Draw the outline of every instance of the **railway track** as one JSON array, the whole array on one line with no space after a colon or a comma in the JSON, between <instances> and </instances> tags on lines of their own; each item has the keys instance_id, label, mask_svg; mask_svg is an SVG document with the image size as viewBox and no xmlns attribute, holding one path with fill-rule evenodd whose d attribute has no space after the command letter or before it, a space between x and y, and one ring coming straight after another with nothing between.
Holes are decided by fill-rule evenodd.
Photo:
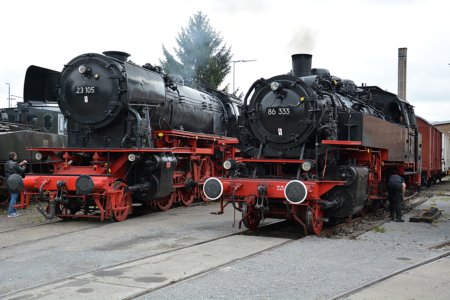
<instances>
[{"instance_id":1,"label":"railway track","mask_svg":"<svg viewBox=\"0 0 450 300\"><path fill-rule=\"evenodd\" d=\"M239 231L174 249L168 250L100 268L75 274L26 288L0 296L7 298L25 297L31 299L36 296L45 295L54 298L83 295L89 299L89 295L84 294L85 291L93 291L93 298L104 290L115 290L117 294L110 295L114 298L121 298L130 299L156 290L224 266L234 262L280 246L293 241L293 239L279 238L246 234L246 231ZM175 269L181 275L164 276L167 271ZM279 227L278 222L261 227L261 231L267 231L270 226ZM205 256L205 253L213 253L214 255ZM120 279L120 284L116 281ZM128 278L130 282L123 278ZM148 276L149 272L153 275Z\"/></svg>"},{"instance_id":2,"label":"railway track","mask_svg":"<svg viewBox=\"0 0 450 300\"><path fill-rule=\"evenodd\" d=\"M149 247L139 247L144 255L136 257L124 257L120 260L109 260L105 263L98 264L91 262L92 266L82 270L67 272L65 276L58 276L45 281L16 288L4 293L0 289L0 298L33 297L33 295L51 295L55 297L72 295L76 297L93 298L100 293L113 290L117 292L113 298L131 298L147 294L175 283L183 281L224 267L235 262L290 243L304 237L301 228L288 221L275 222L267 219L266 224L254 231L230 229L230 215L225 216L226 221L216 222L221 216L211 216L212 220L201 224L189 222L196 219L190 210L198 210L203 218L210 213L205 210L216 211L214 205L200 206L183 209L175 209L169 212L131 219L123 223L110 223L88 222L92 227L57 233L41 239L25 241L8 246L1 250L13 252L18 248L24 249L36 243L50 247L40 247L38 251L45 251L65 239L76 240L83 236L95 236L102 232L118 230L126 233L129 229L121 230L122 227L140 227L150 220L149 228L161 222L173 223L176 218L182 224L173 224L174 229L161 234L159 238L138 234L139 239L122 241L114 244L109 241L101 241L97 247L82 250L84 256L97 251L113 252L130 247L130 252L135 245L144 244ZM214 233L198 241L190 240L179 244L180 237L171 240L168 236L177 234L177 229L185 227L188 231L184 236L191 238L195 235L201 235L207 232ZM63 226L84 223L79 221L71 222L70 221L44 226L35 226L34 229L47 228L51 231ZM351 222L339 225L339 228L351 227L364 218L357 218ZM354 234L359 235L379 225L374 225ZM324 236L335 231L335 227L324 230ZM380 222L387 222L389 218L383 218ZM146 243L142 241L150 238ZM173 270L172 274L166 270ZM61 252L65 251L63 246Z\"/></svg>"},{"instance_id":3,"label":"railway track","mask_svg":"<svg viewBox=\"0 0 450 300\"><path fill-rule=\"evenodd\" d=\"M62 234L69 235L96 228L113 223L114 221L99 222L98 220L82 219L76 219L64 220L56 217L54 220L45 220L34 221L33 223L27 222L22 222L21 219L25 218L44 219L38 212L37 214L34 206L26 210L28 211L19 219L15 219L19 221L13 228L0 231L0 239L2 242L0 249L4 249L8 247L24 245L37 239L36 231L40 241L56 238ZM141 208L137 207L134 214L129 217L131 219L140 217L146 215L150 215L159 212L148 208ZM17 241L17 236L21 237L20 241L13 244L8 244L8 240ZM202 202L195 202L190 207L194 207L205 204ZM27 239L27 233L31 230L37 230ZM52 233L52 235L43 237L38 232L47 233ZM79 227L74 230L73 227ZM180 207L174 207L175 209ZM12 218L10 221L13 222Z\"/></svg>"},{"instance_id":4,"label":"railway track","mask_svg":"<svg viewBox=\"0 0 450 300\"><path fill-rule=\"evenodd\" d=\"M243 231L231 227L229 214L218 216L210 213L218 210L217 203L206 206L195 206L187 208L175 209L168 212L143 215L137 218L132 218L122 223L105 223L90 221L75 221L59 222L45 226L32 225L28 228L21 228L0 233L2 242L0 254L0 258L3 262L0 271L0 298L10 298L14 295L20 295L28 291L41 288L90 274L100 274L110 268L117 268L134 262L138 263L147 260L155 259L159 256L184 251L209 244L217 244L222 240L239 234ZM267 246L261 237L261 247ZM4 219L10 221L14 219Z\"/></svg>"},{"instance_id":5,"label":"railway track","mask_svg":"<svg viewBox=\"0 0 450 300\"><path fill-rule=\"evenodd\" d=\"M258 254L264 251L269 251L296 241L305 237L301 228L293 222L287 221L281 221L260 227L256 230L247 230L237 234L249 237L280 238L285 240L278 244L250 255L244 258L249 258ZM166 287L172 284L187 280L197 276L203 275L209 272L217 271L225 266L223 265L218 265L201 273L200 273L187 277L181 280L174 281L157 287L150 288L146 290L125 298L123 299L133 299ZM321 237L326 237L332 235L335 231L335 227L343 229L347 227L351 227L366 218L364 217L357 217L346 223L339 224L329 228L324 229ZM414 202L412 201L419 195L415 194L405 199L411 204L405 210L409 211L410 210L427 200L427 198ZM379 225L378 222L374 222L369 226L362 230L354 234L352 238L355 238L359 235L361 235ZM385 217L379 222L384 223L391 219ZM230 261L227 265L233 264L236 261Z\"/></svg>"},{"instance_id":6,"label":"railway track","mask_svg":"<svg viewBox=\"0 0 450 300\"><path fill-rule=\"evenodd\" d=\"M363 285L357 288L352 290L336 296L330 299L331 300L347 299L353 295L357 294L357 293L386 281L399 275L419 268L430 264L444 258L450 256L450 251L446 251L446 252L426 260L418 263L399 270L378 279Z\"/></svg>"},{"instance_id":7,"label":"railway track","mask_svg":"<svg viewBox=\"0 0 450 300\"><path fill-rule=\"evenodd\" d=\"M355 239L362 234L375 228L391 220L388 213L382 209L369 213L363 216L353 218L347 222L338 224L331 227L325 228L319 236L324 237L341 236L348 239ZM405 204L401 214L406 214L421 204L427 201L432 194L423 194L415 193L405 198Z\"/></svg>"}]
</instances>

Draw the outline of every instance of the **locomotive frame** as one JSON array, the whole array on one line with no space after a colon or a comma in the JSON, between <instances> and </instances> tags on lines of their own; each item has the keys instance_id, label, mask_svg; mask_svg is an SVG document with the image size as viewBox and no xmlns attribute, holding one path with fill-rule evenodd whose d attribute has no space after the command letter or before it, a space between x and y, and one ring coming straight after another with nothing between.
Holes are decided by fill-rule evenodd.
<instances>
[{"instance_id":1,"label":"locomotive frame","mask_svg":"<svg viewBox=\"0 0 450 300\"><path fill-rule=\"evenodd\" d=\"M234 156L228 146L237 143L237 139L233 138L202 134L196 134L174 130L161 130L153 132L156 148L142 149L90 149L78 148L29 148L35 155L46 158L47 163L51 163L55 167L52 174L29 173L23 181L24 189L21 193L21 200L19 208L28 207L32 198L47 199L49 205L46 211L41 211L49 220L55 216L62 218L96 218L102 221L112 218L117 221L124 221L132 212L132 203L131 193L139 188L139 186L127 186L125 178L131 164L142 157L154 154L172 158L164 161L161 168L168 170L165 175L170 191L169 195L153 200L148 204L163 211L170 209L177 202L188 207L196 198L208 203L208 198L203 196L202 189L203 184L208 177L217 175L217 170L221 168L221 163L213 160L214 154L218 152L223 153L228 157ZM91 161L87 164L81 166L81 161L87 158ZM74 206L74 201L80 205Z\"/></svg>"},{"instance_id":2,"label":"locomotive frame","mask_svg":"<svg viewBox=\"0 0 450 300\"><path fill-rule=\"evenodd\" d=\"M221 199L221 214L231 202L234 208L242 212L242 218L240 223L251 229L257 228L263 218L271 218L292 219L303 227L305 234L320 234L325 223L331 220L325 216L325 211L333 208L352 197L347 191L338 188L356 185L350 189L367 197L358 204L360 209L364 206L365 213L370 208L376 208L383 207L387 199L384 178L391 168L399 170L406 178L409 186L420 186L420 177L417 170L418 166L416 163L406 163L387 161L388 151L365 146L361 142L352 141L323 140L320 144L325 145L327 154L335 152L355 159L354 165L367 167L371 171L359 176L365 176L368 185L361 184L354 178L347 180L335 180L317 179L299 180L299 178L287 178L281 171L281 166L287 164L300 165L306 162L316 164L314 160L264 159L234 158L234 163L239 164L269 165L276 170L272 176L267 178L237 178L232 176L216 178L211 177L205 185L205 191L210 199ZM219 186L219 191L208 186L214 184ZM326 161L325 168L321 170L323 179L326 171Z\"/></svg>"}]
</instances>

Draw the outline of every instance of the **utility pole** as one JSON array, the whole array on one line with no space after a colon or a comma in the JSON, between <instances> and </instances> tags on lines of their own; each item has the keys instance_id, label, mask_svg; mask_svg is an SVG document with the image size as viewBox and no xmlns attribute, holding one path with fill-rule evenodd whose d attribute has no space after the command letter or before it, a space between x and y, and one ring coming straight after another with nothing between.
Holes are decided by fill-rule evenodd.
<instances>
[{"instance_id":1,"label":"utility pole","mask_svg":"<svg viewBox=\"0 0 450 300\"><path fill-rule=\"evenodd\" d=\"M233 64L233 80L232 93L236 92L235 91L235 65L236 63L247 62L253 62L257 60L252 59L250 60L237 60L231 61Z\"/></svg>"},{"instance_id":2,"label":"utility pole","mask_svg":"<svg viewBox=\"0 0 450 300\"><path fill-rule=\"evenodd\" d=\"M10 83L4 83L8 85L8 108L12 107L11 106L11 102L10 104L11 100L11 96L10 87Z\"/></svg>"},{"instance_id":3,"label":"utility pole","mask_svg":"<svg viewBox=\"0 0 450 300\"><path fill-rule=\"evenodd\" d=\"M16 108L18 105L18 101L20 101L16 98L18 98L23 100L23 97L15 95L11 95L12 98L11 99L12 102L13 100L17 102L15 104Z\"/></svg>"}]
</instances>

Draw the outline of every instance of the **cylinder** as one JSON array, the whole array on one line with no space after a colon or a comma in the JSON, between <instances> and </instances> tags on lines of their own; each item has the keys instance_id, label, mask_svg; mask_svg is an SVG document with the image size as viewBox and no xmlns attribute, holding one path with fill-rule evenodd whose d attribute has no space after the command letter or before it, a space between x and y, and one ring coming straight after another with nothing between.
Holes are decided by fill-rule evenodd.
<instances>
[{"instance_id":1,"label":"cylinder","mask_svg":"<svg viewBox=\"0 0 450 300\"><path fill-rule=\"evenodd\" d=\"M312 55L308 54L296 54L292 55L292 75L295 77L300 77L309 76L311 75L311 71Z\"/></svg>"}]
</instances>

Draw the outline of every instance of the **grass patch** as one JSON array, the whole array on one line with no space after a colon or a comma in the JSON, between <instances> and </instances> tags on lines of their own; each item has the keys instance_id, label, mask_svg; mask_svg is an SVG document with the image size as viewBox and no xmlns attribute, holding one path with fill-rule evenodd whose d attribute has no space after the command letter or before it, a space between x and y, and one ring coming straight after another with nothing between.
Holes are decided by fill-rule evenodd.
<instances>
[{"instance_id":1,"label":"grass patch","mask_svg":"<svg viewBox=\"0 0 450 300\"><path fill-rule=\"evenodd\" d=\"M386 229L384 227L380 226L373 228L372 230L377 233L382 233L386 232Z\"/></svg>"}]
</instances>

